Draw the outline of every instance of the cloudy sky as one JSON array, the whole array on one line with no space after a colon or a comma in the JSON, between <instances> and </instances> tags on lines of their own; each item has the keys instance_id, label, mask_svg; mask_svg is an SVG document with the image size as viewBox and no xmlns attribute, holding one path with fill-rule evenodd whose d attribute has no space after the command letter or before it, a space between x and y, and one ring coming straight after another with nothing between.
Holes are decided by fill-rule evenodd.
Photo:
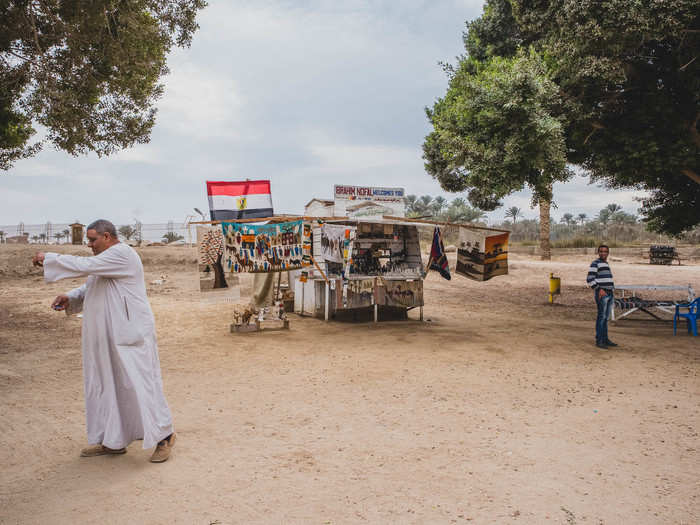
<instances>
[{"instance_id":1,"label":"cloudy sky","mask_svg":"<svg viewBox=\"0 0 700 525\"><path fill-rule=\"evenodd\" d=\"M429 128L423 109L444 93L447 83L438 61L453 61L463 50L461 38L465 22L481 15L482 0L344 0L254 0L240 1L212 0L199 19L200 27L190 49L174 51L169 60L170 69L151 142L100 160L94 155L75 157L47 148L35 158L18 162L9 173L0 173L0 224L88 221L101 216L117 223L182 221L196 207L207 210L205 180L271 179L275 212L302 213L304 204L313 197L331 198L334 183L404 187L408 194L458 196L446 193L424 172L420 146ZM607 203L616 202L632 213L638 208L633 191L611 191L590 185L581 176L568 184L555 186L556 219L566 212L594 214ZM507 197L503 205L523 207L526 217L536 217L527 191ZM503 218L502 208L488 215L491 222Z\"/></svg>"}]
</instances>

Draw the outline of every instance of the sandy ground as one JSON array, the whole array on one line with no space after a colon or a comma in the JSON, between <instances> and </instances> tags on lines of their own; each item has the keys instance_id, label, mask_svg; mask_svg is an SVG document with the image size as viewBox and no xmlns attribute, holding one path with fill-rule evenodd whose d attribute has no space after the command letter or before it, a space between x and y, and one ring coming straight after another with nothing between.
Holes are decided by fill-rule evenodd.
<instances>
[{"instance_id":1,"label":"sandy ground","mask_svg":"<svg viewBox=\"0 0 700 525\"><path fill-rule=\"evenodd\" d=\"M570 257L546 263L513 255L510 275L479 284L455 275L450 283L431 273L426 282L426 321L388 322L377 325L330 322L293 316L290 332L230 335L231 306L199 303L194 251L187 248L147 248L142 251L149 281L167 272L167 284L148 288L156 318L165 387L179 436L172 459L155 466L137 441L120 457L78 458L85 437L80 348L80 321L47 308L54 296L81 283L77 280L47 285L28 262L34 247L0 247L0 523L141 523L244 524L439 523L688 524L700 522L700 380L700 340L682 332L673 338L671 324L637 317L611 326L611 335L621 348L602 353L593 344L594 307L591 293L583 286L588 260ZM692 284L700 292L700 266L655 267L630 259L611 263L618 283ZM563 294L554 307L545 304L549 271L563 277ZM87 254L87 248L61 247L61 251Z\"/></svg>"}]
</instances>

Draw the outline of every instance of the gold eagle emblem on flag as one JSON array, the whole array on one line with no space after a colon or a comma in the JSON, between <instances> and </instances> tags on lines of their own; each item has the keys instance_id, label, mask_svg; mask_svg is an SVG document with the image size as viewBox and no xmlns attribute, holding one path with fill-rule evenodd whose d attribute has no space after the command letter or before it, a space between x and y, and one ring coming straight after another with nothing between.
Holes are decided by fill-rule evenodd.
<instances>
[{"instance_id":1,"label":"gold eagle emblem on flag","mask_svg":"<svg viewBox=\"0 0 700 525\"><path fill-rule=\"evenodd\" d=\"M238 198L237 199L237 206L239 210L243 210L246 209L247 205L247 198L245 197L240 197Z\"/></svg>"}]
</instances>

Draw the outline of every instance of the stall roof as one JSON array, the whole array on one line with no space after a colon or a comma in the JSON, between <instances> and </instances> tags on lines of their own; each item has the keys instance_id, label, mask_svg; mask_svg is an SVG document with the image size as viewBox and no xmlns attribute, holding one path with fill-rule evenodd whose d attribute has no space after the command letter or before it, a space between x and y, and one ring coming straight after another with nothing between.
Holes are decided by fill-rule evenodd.
<instances>
[{"instance_id":1,"label":"stall roof","mask_svg":"<svg viewBox=\"0 0 700 525\"><path fill-rule=\"evenodd\" d=\"M343 217L317 217L288 215L271 217L225 221L203 221L193 222L190 224L208 224L212 225L224 222L244 223L259 222L267 222L271 223L293 221L293 220L320 221L330 223L354 224L359 223L392 224L408 226L427 227L443 227L447 226L460 227L505 233L511 231L506 229L491 228L469 223L455 223L447 221L434 221L402 217L384 216L380 219L367 218L367 219Z\"/></svg>"},{"instance_id":2,"label":"stall roof","mask_svg":"<svg viewBox=\"0 0 700 525\"><path fill-rule=\"evenodd\" d=\"M330 223L365 223L388 224L423 227L443 227L447 226L460 227L505 233L511 230L491 228L469 223L455 223L447 221L434 221L419 219L415 219L403 217L384 216L380 219L342 218L330 218L324 221Z\"/></svg>"}]
</instances>

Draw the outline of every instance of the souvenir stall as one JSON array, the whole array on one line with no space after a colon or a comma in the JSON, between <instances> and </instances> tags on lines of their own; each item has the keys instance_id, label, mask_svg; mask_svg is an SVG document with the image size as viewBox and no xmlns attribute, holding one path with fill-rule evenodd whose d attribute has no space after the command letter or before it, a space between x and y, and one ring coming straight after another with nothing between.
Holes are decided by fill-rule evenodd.
<instances>
[{"instance_id":1,"label":"souvenir stall","mask_svg":"<svg viewBox=\"0 0 700 525\"><path fill-rule=\"evenodd\" d=\"M460 228L456 273L473 280L483 281L508 273L508 232L472 225L444 223L389 216L365 218L309 217L292 217L286 216L251 220L213 221L208 228L217 235L217 243L201 243L202 261L214 267L213 276L205 275L216 284L216 268L220 267L227 280L241 273L267 274L279 283L279 272L289 272L289 290L293 290L294 313L322 317L327 320L344 311L373 310L374 320L378 321L380 311L398 311L406 316L409 310L419 308L423 320L423 279L429 270L436 270L446 279L452 279L442 241L441 226ZM433 229L433 240L427 264L422 260L419 233L420 227ZM274 317L284 318L284 309L275 294ZM259 312L241 312L241 325Z\"/></svg>"},{"instance_id":2,"label":"souvenir stall","mask_svg":"<svg viewBox=\"0 0 700 525\"><path fill-rule=\"evenodd\" d=\"M370 219L365 220L330 220L326 222L315 221L312 225L312 257L315 271L303 272L295 287L295 313L322 316L327 320L340 311L373 308L376 323L380 308L401 309L405 311L418 307L423 318L423 281L424 270L421 256L417 224L397 220Z\"/></svg>"}]
</instances>

